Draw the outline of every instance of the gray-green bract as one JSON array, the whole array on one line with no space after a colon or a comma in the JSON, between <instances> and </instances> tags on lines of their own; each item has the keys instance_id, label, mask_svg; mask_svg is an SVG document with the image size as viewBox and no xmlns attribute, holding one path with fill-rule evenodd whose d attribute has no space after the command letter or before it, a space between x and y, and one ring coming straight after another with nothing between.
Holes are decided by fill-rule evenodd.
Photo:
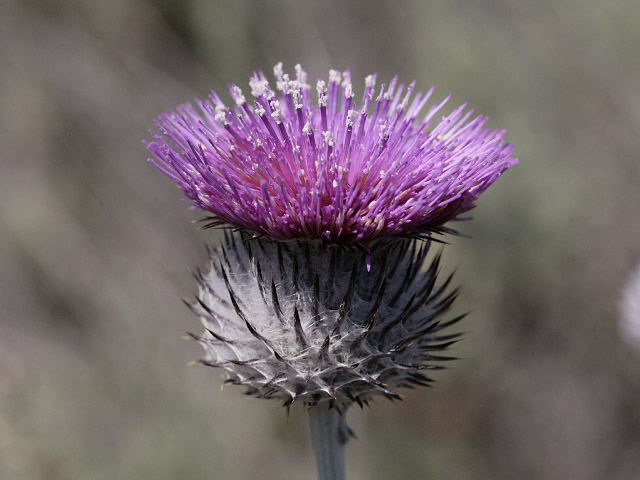
<instances>
[{"instance_id":1,"label":"gray-green bract","mask_svg":"<svg viewBox=\"0 0 640 480\"><path fill-rule=\"evenodd\" d=\"M440 256L435 254L427 269L422 269L429 251L429 242L407 239L375 245L370 258L371 271L367 270L366 254L330 246L327 252L316 242L278 242L228 234L222 247L210 250L210 271L195 271L200 290L194 301L187 303L200 318L205 328L204 335L191 335L204 346L206 357L198 363L225 369L228 383L248 386L247 393L258 397L281 399L286 406L297 399L310 406L327 400L343 407L355 402L362 406L375 394L392 399L399 398L397 388L428 384L432 380L424 374L440 367L432 363L451 359L437 354L456 341L458 334L442 334L442 329L458 321L461 316L443 322L442 317L457 295L457 290L447 291L451 277L439 285L436 280Z\"/></svg>"}]
</instances>

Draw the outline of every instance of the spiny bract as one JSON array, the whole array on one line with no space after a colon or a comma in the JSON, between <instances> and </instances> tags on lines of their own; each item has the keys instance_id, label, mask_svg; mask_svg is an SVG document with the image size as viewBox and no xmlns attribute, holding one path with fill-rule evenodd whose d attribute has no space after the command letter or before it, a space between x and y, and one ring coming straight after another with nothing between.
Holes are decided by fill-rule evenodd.
<instances>
[{"instance_id":1,"label":"spiny bract","mask_svg":"<svg viewBox=\"0 0 640 480\"><path fill-rule=\"evenodd\" d=\"M190 335L202 344L207 356L198 363L226 369L227 383L247 385L249 394L264 398L278 398L288 405L297 400L309 405L327 401L340 405L365 404L374 394L398 399L397 388L428 384L432 380L424 374L425 370L441 368L431 363L450 359L436 354L456 341L458 334L443 335L440 330L458 321L462 316L443 322L442 317L457 295L457 290L447 292L451 276L440 286L436 281L440 255L435 255L426 270L422 268L429 250L429 243L416 240L401 240L376 244L371 255L372 271L367 271L366 254L331 246L326 252L317 242L280 242L249 238L244 234L228 235L223 247L210 250L210 272L195 271L200 290L194 301L186 303L200 318L205 328L204 335Z\"/></svg>"}]
</instances>

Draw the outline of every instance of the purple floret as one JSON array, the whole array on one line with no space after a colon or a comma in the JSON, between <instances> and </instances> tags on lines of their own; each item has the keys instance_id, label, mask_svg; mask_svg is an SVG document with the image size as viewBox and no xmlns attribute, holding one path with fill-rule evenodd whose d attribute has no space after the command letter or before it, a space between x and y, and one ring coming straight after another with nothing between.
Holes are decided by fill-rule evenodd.
<instances>
[{"instance_id":1,"label":"purple floret","mask_svg":"<svg viewBox=\"0 0 640 480\"><path fill-rule=\"evenodd\" d=\"M312 104L305 72L297 64L295 80L290 79L279 63L274 69L278 93L273 92L263 72L255 73L249 82L254 99L252 107L236 85L229 86L234 107L226 107L214 91L207 101L197 100L199 111L188 103L160 116L155 123L161 135L151 131L154 140L146 145L154 157L151 161L177 184L194 206L209 213L207 226L228 225L250 230L260 235L279 240L298 239L317 239L325 242L367 248L374 239L397 237L420 237L451 231L445 224L471 209L479 195L516 161L512 156L513 147L503 141L504 130L485 129L486 117L475 116L462 105L447 116L436 116L449 97L440 103L429 105L425 116L419 120L418 114L427 104L434 88L412 95L415 81L405 90L395 76L387 87L384 83L374 95L376 75L366 77L364 94L357 108L349 72L330 71L329 82L317 81L316 105Z\"/></svg>"}]
</instances>

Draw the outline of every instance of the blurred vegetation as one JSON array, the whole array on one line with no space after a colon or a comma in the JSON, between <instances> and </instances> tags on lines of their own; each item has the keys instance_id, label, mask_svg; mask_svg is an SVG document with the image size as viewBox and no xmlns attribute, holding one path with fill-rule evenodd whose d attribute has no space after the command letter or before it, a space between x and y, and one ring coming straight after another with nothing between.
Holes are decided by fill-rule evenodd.
<instances>
[{"instance_id":1,"label":"blurred vegetation","mask_svg":"<svg viewBox=\"0 0 640 480\"><path fill-rule=\"evenodd\" d=\"M300 61L314 79L331 68L351 68L354 80L377 70L381 78L417 79L423 89L435 83L440 98L453 91L452 105L468 100L479 112L490 114L492 127L505 127L521 161L482 197L473 220L459 227L473 239L457 238L445 250L447 266L465 286L458 310L474 309L462 328L470 332L456 351L462 357L433 390L408 392L405 406L378 401L370 411L350 411L351 423L359 438L348 447L349 479L398 478L479 479L634 479L640 470L640 357L619 334L617 305L627 276L640 261L640 142L640 3L634 0L554 0L406 1L308 1L118 0L4 1L0 3L0 332L0 479L210 479L215 478L314 479L313 462L303 409L294 408L290 417L275 404L246 398L232 388L220 393L218 371L186 365L200 354L199 346L180 341L180 331L199 328L178 298L194 287L186 267L203 261L203 244L216 234L196 231L174 185L148 164L142 142L156 115L186 100L247 80L254 69L268 70L281 59L289 70Z\"/></svg>"}]
</instances>

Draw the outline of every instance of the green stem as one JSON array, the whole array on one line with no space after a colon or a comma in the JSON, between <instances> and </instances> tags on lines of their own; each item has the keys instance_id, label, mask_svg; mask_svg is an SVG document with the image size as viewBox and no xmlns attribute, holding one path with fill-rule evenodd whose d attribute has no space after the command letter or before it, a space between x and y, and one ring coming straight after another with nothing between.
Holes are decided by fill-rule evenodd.
<instances>
[{"instance_id":1,"label":"green stem","mask_svg":"<svg viewBox=\"0 0 640 480\"><path fill-rule=\"evenodd\" d=\"M329 409L328 403L324 402L309 409L309 414L312 438L319 474L319 480L345 480L345 445L348 438L348 430L344 418L344 410L342 416L336 407Z\"/></svg>"}]
</instances>

